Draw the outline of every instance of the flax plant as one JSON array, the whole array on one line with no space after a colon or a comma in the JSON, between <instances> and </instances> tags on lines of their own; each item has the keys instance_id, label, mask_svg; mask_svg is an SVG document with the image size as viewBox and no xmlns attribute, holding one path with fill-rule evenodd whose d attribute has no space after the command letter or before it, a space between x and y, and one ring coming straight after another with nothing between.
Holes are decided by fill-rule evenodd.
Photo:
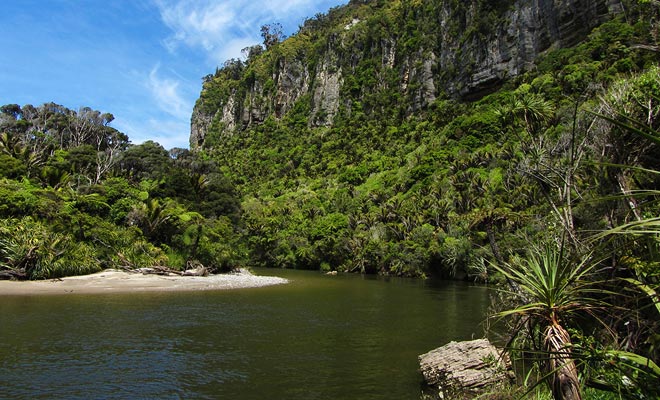
<instances>
[{"instance_id":1,"label":"flax plant","mask_svg":"<svg viewBox=\"0 0 660 400\"><path fill-rule=\"evenodd\" d=\"M540 366L553 394L554 399L578 400L582 398L578 373L572 352L572 344L570 335L565 324L571 314L581 310L587 310L593 306L594 300L589 297L590 290L585 278L593 269L589 256L585 256L575 265L564 253L564 249L549 245L543 248L532 248L526 258L517 258L500 266L493 265L495 269L504 275L514 288L509 292L521 305L499 312L498 317L518 317L510 343L526 335L531 335L534 351L542 354Z\"/></svg>"}]
</instances>

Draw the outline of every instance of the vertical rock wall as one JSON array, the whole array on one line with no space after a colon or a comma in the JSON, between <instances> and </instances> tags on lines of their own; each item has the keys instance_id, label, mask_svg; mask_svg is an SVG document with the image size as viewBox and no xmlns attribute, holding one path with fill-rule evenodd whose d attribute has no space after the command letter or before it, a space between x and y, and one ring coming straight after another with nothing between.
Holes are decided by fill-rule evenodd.
<instances>
[{"instance_id":1,"label":"vertical rock wall","mask_svg":"<svg viewBox=\"0 0 660 400\"><path fill-rule=\"evenodd\" d=\"M198 102L192 114L190 144L193 149L202 145L211 127L225 136L261 123L270 116L280 120L299 100L309 102L310 114L308 120L310 126L331 126L341 104L348 105L355 99L342 98L342 90L346 77L366 54L380 54L380 70L395 70L399 75L398 90L409 103L406 108L410 114L424 108L441 93L468 100L478 98L496 89L507 79L533 68L535 59L543 52L553 48L571 46L584 39L592 29L621 11L620 1L610 0L524 0L512 1L510 7L503 11L496 26L482 26L478 31L467 33L461 27L478 26L479 12L476 0L469 2L457 2L449 0L424 0L434 3L435 15L422 17L431 19L435 32L422 33L428 40L415 51L404 52L398 37L368 38L368 45L343 39L368 21L354 18L337 34L328 37L326 46L313 66L300 57L281 58L276 65L272 78L274 84L268 89L266 82L255 81L246 93L238 91L232 92L213 111ZM380 87L361 87L362 93L378 91Z\"/></svg>"}]
</instances>

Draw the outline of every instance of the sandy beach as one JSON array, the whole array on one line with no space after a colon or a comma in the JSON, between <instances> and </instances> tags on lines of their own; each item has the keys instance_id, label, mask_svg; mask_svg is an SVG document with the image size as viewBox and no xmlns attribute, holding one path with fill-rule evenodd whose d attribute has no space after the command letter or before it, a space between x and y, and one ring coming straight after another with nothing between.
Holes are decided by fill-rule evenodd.
<instances>
[{"instance_id":1,"label":"sandy beach","mask_svg":"<svg viewBox=\"0 0 660 400\"><path fill-rule=\"evenodd\" d=\"M156 291L187 291L210 290L223 290L260 287L288 283L286 279L277 277L261 276L256 276L245 270L235 273L212 275L206 277L196 276L166 276L114 270L107 270L98 273L82 276L68 277L60 279L37 281L0 281L0 296L7 295L71 294L118 293Z\"/></svg>"}]
</instances>

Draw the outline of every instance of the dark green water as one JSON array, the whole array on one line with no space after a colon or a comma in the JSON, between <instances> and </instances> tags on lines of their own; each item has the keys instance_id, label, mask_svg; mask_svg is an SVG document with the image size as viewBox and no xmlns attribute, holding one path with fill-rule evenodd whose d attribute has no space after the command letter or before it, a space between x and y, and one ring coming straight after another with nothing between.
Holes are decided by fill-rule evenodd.
<instances>
[{"instance_id":1,"label":"dark green water","mask_svg":"<svg viewBox=\"0 0 660 400\"><path fill-rule=\"evenodd\" d=\"M483 336L482 320L488 303L488 290L462 283L351 276L327 277L316 272L265 270L259 274L285 276L293 281L288 285L246 290L208 292L17 297L0 297L0 399L140 399L419 399L421 375L418 371L418 355L453 340Z\"/></svg>"}]
</instances>

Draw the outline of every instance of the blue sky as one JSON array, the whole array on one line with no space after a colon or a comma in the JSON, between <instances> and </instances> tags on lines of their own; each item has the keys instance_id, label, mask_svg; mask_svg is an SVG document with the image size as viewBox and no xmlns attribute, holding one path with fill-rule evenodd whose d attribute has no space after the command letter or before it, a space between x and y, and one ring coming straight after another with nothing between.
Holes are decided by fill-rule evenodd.
<instances>
[{"instance_id":1,"label":"blue sky","mask_svg":"<svg viewBox=\"0 0 660 400\"><path fill-rule=\"evenodd\" d=\"M288 36L294 33L305 18L347 2L346 0L235 0L23 0L3 2L0 14L0 105L13 103L39 105L51 101L73 109L85 106L115 115L115 121L111 125L128 135L133 144L153 139L168 149L175 147L188 147L190 114L201 89L201 77L213 72L228 59L241 57L241 49L261 42L260 27L266 23L280 22Z\"/></svg>"}]
</instances>

